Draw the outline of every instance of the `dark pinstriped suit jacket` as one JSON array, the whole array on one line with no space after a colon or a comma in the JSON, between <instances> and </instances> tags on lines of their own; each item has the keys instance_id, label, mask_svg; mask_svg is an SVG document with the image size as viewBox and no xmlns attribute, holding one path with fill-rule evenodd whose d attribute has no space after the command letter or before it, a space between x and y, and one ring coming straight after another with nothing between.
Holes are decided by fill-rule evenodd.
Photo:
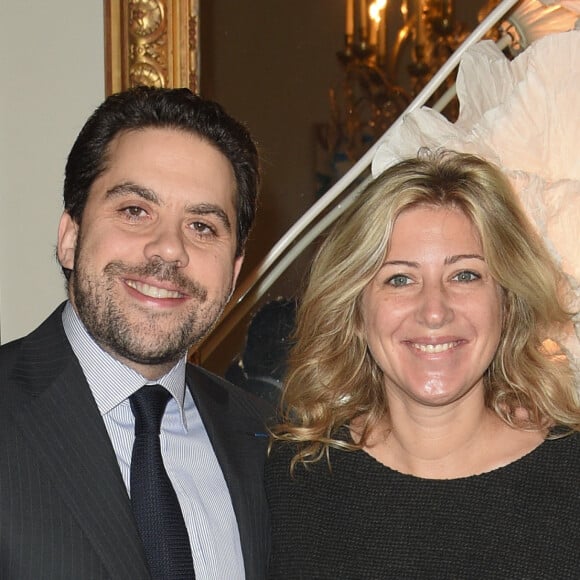
<instances>
[{"instance_id":1,"label":"dark pinstriped suit jacket","mask_svg":"<svg viewBox=\"0 0 580 580\"><path fill-rule=\"evenodd\" d=\"M80 366L66 338L61 321L62 304L38 329L28 336L0 348L0 580L87 580L110 579L137 580L148 578L143 552L132 515L130 503L110 440ZM262 483L262 475L267 439L253 434L264 432L264 418L270 410L221 379L199 368L188 365L188 381L229 487L238 522L247 579L254 580L265 578L269 544L269 523Z\"/></svg>"}]
</instances>

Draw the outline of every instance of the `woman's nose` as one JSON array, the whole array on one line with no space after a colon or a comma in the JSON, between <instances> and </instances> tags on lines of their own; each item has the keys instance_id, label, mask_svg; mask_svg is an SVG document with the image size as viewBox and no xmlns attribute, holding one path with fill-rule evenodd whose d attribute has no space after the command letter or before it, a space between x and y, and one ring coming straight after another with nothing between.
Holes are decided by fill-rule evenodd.
<instances>
[{"instance_id":1,"label":"woman's nose","mask_svg":"<svg viewBox=\"0 0 580 580\"><path fill-rule=\"evenodd\" d=\"M417 313L420 322L431 328L439 328L450 322L453 318L453 309L450 298L444 287L439 284L435 284L424 287L421 292L420 301Z\"/></svg>"}]
</instances>

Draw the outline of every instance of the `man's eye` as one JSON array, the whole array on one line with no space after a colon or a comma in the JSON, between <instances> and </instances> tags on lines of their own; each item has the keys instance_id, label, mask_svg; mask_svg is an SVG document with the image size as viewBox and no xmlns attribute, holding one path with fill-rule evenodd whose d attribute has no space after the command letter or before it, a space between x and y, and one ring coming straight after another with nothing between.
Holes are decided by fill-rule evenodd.
<instances>
[{"instance_id":1,"label":"man's eye","mask_svg":"<svg viewBox=\"0 0 580 580\"><path fill-rule=\"evenodd\" d=\"M144 209L138 206L128 206L123 209L122 212L126 214L128 217L133 218L137 218L146 215L146 213Z\"/></svg>"},{"instance_id":2,"label":"man's eye","mask_svg":"<svg viewBox=\"0 0 580 580\"><path fill-rule=\"evenodd\" d=\"M397 275L392 276L387 280L387 284L391 285L392 286L399 287L404 286L410 283L410 279L408 276L400 274L395 274Z\"/></svg>"},{"instance_id":3,"label":"man's eye","mask_svg":"<svg viewBox=\"0 0 580 580\"><path fill-rule=\"evenodd\" d=\"M470 271L463 271L456 274L453 278L453 279L459 282L469 282L477 280L481 278L477 273Z\"/></svg>"},{"instance_id":4,"label":"man's eye","mask_svg":"<svg viewBox=\"0 0 580 580\"><path fill-rule=\"evenodd\" d=\"M215 235L215 229L207 223L197 221L192 223L190 227L197 233L203 235Z\"/></svg>"}]
</instances>

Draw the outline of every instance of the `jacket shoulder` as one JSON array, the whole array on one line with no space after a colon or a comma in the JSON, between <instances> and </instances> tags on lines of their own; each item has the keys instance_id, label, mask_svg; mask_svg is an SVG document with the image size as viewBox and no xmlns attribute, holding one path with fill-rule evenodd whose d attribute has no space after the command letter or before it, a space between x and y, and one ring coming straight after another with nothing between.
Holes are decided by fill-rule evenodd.
<instances>
[{"instance_id":1,"label":"jacket shoulder","mask_svg":"<svg viewBox=\"0 0 580 580\"><path fill-rule=\"evenodd\" d=\"M210 385L209 387L215 397L225 398L229 399L230 404L243 409L248 413L257 417L263 420L270 420L276 412L270 403L248 392L228 381L224 378L201 367L187 363L187 370L188 378L192 379L194 391L198 387L203 388L203 384Z\"/></svg>"},{"instance_id":2,"label":"jacket shoulder","mask_svg":"<svg viewBox=\"0 0 580 580\"><path fill-rule=\"evenodd\" d=\"M0 376L3 380L6 378L13 367L22 349L23 338L21 338L0 346Z\"/></svg>"}]
</instances>

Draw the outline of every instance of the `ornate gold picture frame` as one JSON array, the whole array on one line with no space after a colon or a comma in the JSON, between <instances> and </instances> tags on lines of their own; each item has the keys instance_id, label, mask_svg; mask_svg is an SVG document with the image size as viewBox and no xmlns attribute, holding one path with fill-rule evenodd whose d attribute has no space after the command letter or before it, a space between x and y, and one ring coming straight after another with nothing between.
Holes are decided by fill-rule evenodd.
<instances>
[{"instance_id":1,"label":"ornate gold picture frame","mask_svg":"<svg viewBox=\"0 0 580 580\"><path fill-rule=\"evenodd\" d=\"M105 38L105 87L107 95L138 85L144 85L162 87L188 87L196 93L199 87L199 0L104 0Z\"/></svg>"}]
</instances>

